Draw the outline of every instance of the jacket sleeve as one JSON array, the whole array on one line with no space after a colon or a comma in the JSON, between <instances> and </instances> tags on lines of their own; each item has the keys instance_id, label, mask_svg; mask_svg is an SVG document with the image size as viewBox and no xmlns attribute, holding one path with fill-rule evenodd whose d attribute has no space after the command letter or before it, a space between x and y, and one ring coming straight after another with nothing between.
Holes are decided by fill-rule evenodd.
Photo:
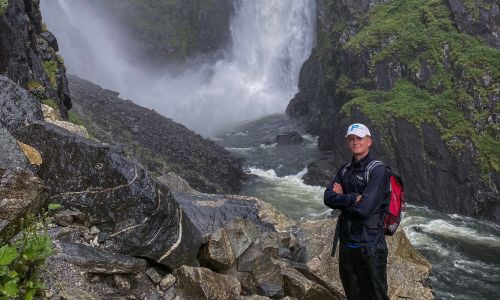
<instances>
[{"instance_id":1,"label":"jacket sleeve","mask_svg":"<svg viewBox=\"0 0 500 300\"><path fill-rule=\"evenodd\" d=\"M327 187L324 192L324 204L329 207L333 209L339 209L343 210L351 206L355 203L356 198L358 194L354 193L346 194L338 194L333 191L333 183L341 183L340 176L341 172L344 166L337 171L336 175L332 181ZM342 187L344 191L346 187Z\"/></svg>"},{"instance_id":2,"label":"jacket sleeve","mask_svg":"<svg viewBox=\"0 0 500 300\"><path fill-rule=\"evenodd\" d=\"M375 213L384 202L386 196L389 189L389 174L387 171L385 166L381 165L376 167L370 172L368 184L367 185L363 192L362 197L360 202L356 203L349 208L349 211L355 214L364 219L369 217Z\"/></svg>"}]
</instances>

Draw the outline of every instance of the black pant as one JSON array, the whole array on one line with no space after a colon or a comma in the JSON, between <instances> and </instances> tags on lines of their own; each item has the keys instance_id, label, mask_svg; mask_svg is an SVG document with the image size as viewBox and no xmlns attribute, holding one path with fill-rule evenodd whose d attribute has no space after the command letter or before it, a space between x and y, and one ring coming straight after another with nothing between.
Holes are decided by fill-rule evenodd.
<instances>
[{"instance_id":1,"label":"black pant","mask_svg":"<svg viewBox=\"0 0 500 300\"><path fill-rule=\"evenodd\" d=\"M349 248L341 243L339 250L339 271L344 290L348 300L362 300L381 299L388 300L387 289L387 247L384 242L374 247Z\"/></svg>"}]
</instances>

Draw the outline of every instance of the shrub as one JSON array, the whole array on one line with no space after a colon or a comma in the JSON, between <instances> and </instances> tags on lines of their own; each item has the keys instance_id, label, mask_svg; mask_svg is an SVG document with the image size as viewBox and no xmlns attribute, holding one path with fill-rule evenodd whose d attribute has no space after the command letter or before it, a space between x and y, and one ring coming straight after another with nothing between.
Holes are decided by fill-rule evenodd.
<instances>
[{"instance_id":1,"label":"shrub","mask_svg":"<svg viewBox=\"0 0 500 300\"><path fill-rule=\"evenodd\" d=\"M22 297L22 299L33 299L34 295L40 289L44 287L38 275L39 270L46 260L53 252L52 243L47 231L45 217L40 221L36 221L33 215L22 221L24 224L28 224L22 232L11 242L0 246L0 299L16 299Z\"/></svg>"}]
</instances>

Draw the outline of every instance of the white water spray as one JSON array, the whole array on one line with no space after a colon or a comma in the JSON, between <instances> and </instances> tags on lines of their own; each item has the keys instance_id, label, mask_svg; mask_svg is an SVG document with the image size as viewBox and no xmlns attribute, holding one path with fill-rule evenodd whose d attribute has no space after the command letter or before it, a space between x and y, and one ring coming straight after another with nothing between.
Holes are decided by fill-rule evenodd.
<instances>
[{"instance_id":1,"label":"white water spray","mask_svg":"<svg viewBox=\"0 0 500 300\"><path fill-rule=\"evenodd\" d=\"M291 97L297 92L298 76L302 64L309 55L314 43L315 11L315 0L295 0L291 1L273 0L238 1L230 27L233 47L227 50L225 58L214 62L201 64L180 74L170 74L167 69L164 76L153 75L141 65L130 62L123 48L125 38L112 23L83 1L57 0L42 0L42 13L49 28L58 39L62 55L70 72L108 88L120 92L122 96L132 100L139 104L152 108L200 133L207 135L238 122L254 119L273 113L282 113Z\"/></svg>"}]
</instances>

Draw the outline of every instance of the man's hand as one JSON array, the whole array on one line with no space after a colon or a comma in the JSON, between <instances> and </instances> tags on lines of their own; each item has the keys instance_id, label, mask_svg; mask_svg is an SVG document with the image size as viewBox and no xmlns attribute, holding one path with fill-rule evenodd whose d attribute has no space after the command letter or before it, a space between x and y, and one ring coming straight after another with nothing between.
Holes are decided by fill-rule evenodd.
<instances>
[{"instance_id":1,"label":"man's hand","mask_svg":"<svg viewBox=\"0 0 500 300\"><path fill-rule=\"evenodd\" d=\"M362 196L360 195L358 195L355 202L356 203L362 202L361 201Z\"/></svg>"},{"instance_id":2,"label":"man's hand","mask_svg":"<svg viewBox=\"0 0 500 300\"><path fill-rule=\"evenodd\" d=\"M334 183L333 187L333 191L338 194L343 194L342 186L338 183Z\"/></svg>"}]
</instances>

